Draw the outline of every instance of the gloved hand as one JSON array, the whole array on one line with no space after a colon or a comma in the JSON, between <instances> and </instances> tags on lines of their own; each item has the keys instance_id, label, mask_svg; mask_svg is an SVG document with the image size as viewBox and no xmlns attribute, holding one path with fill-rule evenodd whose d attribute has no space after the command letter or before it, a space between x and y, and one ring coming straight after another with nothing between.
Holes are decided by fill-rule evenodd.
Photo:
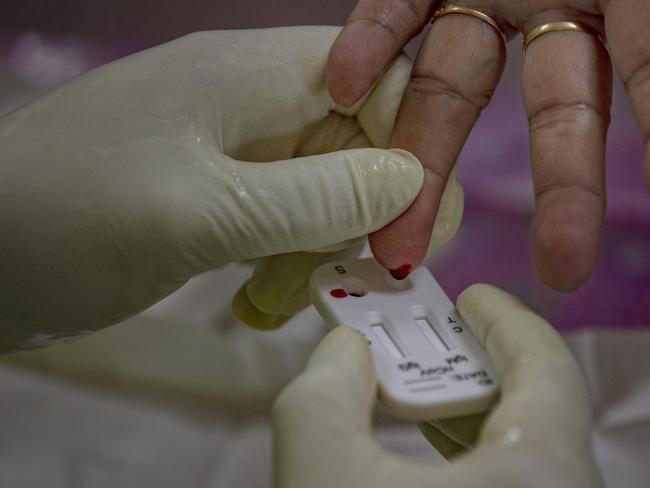
<instances>
[{"instance_id":1,"label":"gloved hand","mask_svg":"<svg viewBox=\"0 0 650 488\"><path fill-rule=\"evenodd\" d=\"M488 285L473 285L458 297L458 311L491 356L501 380L501 399L484 421L474 448L445 465L426 465L383 451L371 437L371 415L376 396L376 380L371 356L364 340L353 330L340 327L331 332L314 352L304 372L290 384L276 400L273 413L275 486L279 488L362 487L386 488L465 487L499 488L517 487L590 488L603 485L592 456L590 440L590 407L584 381L578 365L557 333L542 319L511 295ZM467 436L463 428L477 425L475 417L467 422L457 419L441 422L442 429L456 439ZM424 431L430 441L447 456L455 443L426 424Z\"/></svg>"},{"instance_id":2,"label":"gloved hand","mask_svg":"<svg viewBox=\"0 0 650 488\"><path fill-rule=\"evenodd\" d=\"M229 262L327 247L366 235L401 214L417 196L424 177L419 162L407 152L370 149L387 145L402 91L409 77L409 64L403 57L396 60L366 98L350 109L334 105L326 90L324 74L328 51L339 29L324 26L247 31L202 32L190 35L98 68L54 90L0 120L0 347L0 351L41 345L53 338L76 335L112 324L142 310L179 288L191 277ZM292 268L289 277L300 274L300 267ZM454 223L443 226L455 231Z\"/></svg>"}]
</instances>

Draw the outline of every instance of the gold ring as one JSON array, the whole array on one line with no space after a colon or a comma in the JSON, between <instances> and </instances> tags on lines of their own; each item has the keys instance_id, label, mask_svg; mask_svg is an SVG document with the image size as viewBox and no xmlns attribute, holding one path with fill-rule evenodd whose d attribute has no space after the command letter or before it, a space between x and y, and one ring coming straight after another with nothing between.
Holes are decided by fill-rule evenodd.
<instances>
[{"instance_id":1,"label":"gold ring","mask_svg":"<svg viewBox=\"0 0 650 488\"><path fill-rule=\"evenodd\" d=\"M434 12L434 20L444 16L452 14L467 15L477 18L485 22L494 28L494 29L501 37L506 44L507 39L505 34L491 17L484 13L471 8L450 4L443 3L439 9Z\"/></svg>"},{"instance_id":2,"label":"gold ring","mask_svg":"<svg viewBox=\"0 0 650 488\"><path fill-rule=\"evenodd\" d=\"M598 34L590 27L586 25L570 21L561 21L557 22L552 22L540 25L528 32L525 36L523 44L523 51L525 52L528 47L534 40L547 33L557 31L572 31L583 32L592 35L598 36Z\"/></svg>"}]
</instances>

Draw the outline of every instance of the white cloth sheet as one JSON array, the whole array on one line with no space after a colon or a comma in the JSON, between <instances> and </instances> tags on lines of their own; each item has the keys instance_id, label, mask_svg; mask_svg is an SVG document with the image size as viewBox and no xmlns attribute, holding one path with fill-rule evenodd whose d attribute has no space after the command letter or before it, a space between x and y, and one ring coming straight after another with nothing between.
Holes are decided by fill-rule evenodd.
<instances>
[{"instance_id":1,"label":"white cloth sheet","mask_svg":"<svg viewBox=\"0 0 650 488\"><path fill-rule=\"evenodd\" d=\"M298 315L280 331L265 333L253 331L235 323L229 316L226 302L246 272L245 266L233 266L198 277L174 295L134 319L79 341L19 355L0 367L0 487L96 488L111 487L270 487L271 451L268 411L274 396L300 369L326 328L310 309ZM632 331L585 331L567 338L586 370L594 401L596 455L609 487L648 488L650 477L650 329ZM377 428L378 440L389 449L432 462L442 462L413 425L400 422L380 413Z\"/></svg>"}]
</instances>

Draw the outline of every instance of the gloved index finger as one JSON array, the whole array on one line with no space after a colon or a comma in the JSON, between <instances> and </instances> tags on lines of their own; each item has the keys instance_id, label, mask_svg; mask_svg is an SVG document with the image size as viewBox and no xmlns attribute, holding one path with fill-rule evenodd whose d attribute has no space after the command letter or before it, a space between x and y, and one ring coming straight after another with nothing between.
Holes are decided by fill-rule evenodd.
<instances>
[{"instance_id":1,"label":"gloved index finger","mask_svg":"<svg viewBox=\"0 0 650 488\"><path fill-rule=\"evenodd\" d=\"M471 286L459 296L457 303L459 312L492 358L501 381L501 398L493 412L489 416L479 439L478 448L510 447L524 444L545 450L551 456L564 455L574 457L588 445L590 433L590 408L586 386L579 366L560 336L548 323L515 297L492 286L479 284Z\"/></svg>"}]
</instances>

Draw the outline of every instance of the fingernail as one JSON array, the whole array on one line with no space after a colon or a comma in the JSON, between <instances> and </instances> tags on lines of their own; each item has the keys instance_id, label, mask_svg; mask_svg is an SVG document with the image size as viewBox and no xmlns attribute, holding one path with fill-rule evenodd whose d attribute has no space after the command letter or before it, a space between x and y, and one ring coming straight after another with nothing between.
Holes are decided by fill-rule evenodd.
<instances>
[{"instance_id":1,"label":"fingernail","mask_svg":"<svg viewBox=\"0 0 650 488\"><path fill-rule=\"evenodd\" d=\"M389 272L393 278L397 279L398 280L403 280L408 277L408 276L412 270L412 265L408 264L405 264L397 268L389 270Z\"/></svg>"}]
</instances>

